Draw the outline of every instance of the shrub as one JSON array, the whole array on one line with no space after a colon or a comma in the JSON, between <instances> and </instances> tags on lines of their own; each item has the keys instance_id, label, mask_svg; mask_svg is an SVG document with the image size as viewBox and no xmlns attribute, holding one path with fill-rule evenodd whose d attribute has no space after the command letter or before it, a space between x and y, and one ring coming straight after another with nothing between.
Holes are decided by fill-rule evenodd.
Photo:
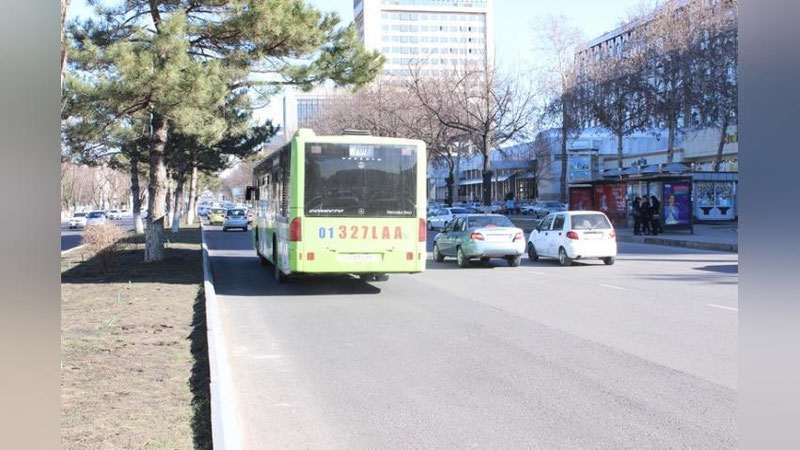
<instances>
[{"instance_id":1,"label":"shrub","mask_svg":"<svg viewBox=\"0 0 800 450\"><path fill-rule=\"evenodd\" d=\"M82 242L85 246L86 250L95 256L99 262L104 272L108 272L115 264L119 249L119 243L125 234L119 227L111 223L98 224L87 227L84 233Z\"/></svg>"}]
</instances>

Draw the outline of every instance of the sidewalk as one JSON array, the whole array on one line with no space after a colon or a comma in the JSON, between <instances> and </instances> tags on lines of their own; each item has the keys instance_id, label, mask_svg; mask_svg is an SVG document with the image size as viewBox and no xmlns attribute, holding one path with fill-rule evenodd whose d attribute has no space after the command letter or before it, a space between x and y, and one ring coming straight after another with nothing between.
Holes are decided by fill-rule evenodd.
<instances>
[{"instance_id":1,"label":"sidewalk","mask_svg":"<svg viewBox=\"0 0 800 450\"><path fill-rule=\"evenodd\" d=\"M679 247L730 252L738 253L738 223L726 223L724 224L695 224L693 235L686 231L670 231L656 236L642 235L634 236L632 228L617 229L617 242L628 242L661 245Z\"/></svg>"}]
</instances>

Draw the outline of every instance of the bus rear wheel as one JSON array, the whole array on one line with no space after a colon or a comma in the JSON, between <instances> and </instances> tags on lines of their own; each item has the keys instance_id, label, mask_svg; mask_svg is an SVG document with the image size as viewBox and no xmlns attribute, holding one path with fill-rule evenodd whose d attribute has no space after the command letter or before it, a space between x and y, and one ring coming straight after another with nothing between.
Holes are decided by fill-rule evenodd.
<instances>
[{"instance_id":1,"label":"bus rear wheel","mask_svg":"<svg viewBox=\"0 0 800 450\"><path fill-rule=\"evenodd\" d=\"M261 266L265 266L268 265L269 261L263 256L259 253L258 252L258 256L259 262Z\"/></svg>"}]
</instances>

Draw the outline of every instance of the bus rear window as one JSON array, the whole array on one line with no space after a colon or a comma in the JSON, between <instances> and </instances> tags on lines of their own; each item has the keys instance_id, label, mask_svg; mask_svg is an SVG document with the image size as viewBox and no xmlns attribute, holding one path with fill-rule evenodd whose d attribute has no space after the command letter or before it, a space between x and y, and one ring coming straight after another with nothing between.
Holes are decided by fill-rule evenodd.
<instances>
[{"instance_id":1,"label":"bus rear window","mask_svg":"<svg viewBox=\"0 0 800 450\"><path fill-rule=\"evenodd\" d=\"M416 192L417 156L415 146L315 143L307 143L305 151L305 216L375 217L416 217Z\"/></svg>"}]
</instances>

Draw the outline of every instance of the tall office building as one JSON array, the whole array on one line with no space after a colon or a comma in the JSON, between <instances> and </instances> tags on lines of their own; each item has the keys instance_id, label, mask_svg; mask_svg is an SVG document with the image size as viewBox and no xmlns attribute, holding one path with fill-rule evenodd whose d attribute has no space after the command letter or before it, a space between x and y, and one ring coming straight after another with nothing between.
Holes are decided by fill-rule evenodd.
<instances>
[{"instance_id":1,"label":"tall office building","mask_svg":"<svg viewBox=\"0 0 800 450\"><path fill-rule=\"evenodd\" d=\"M354 0L354 16L360 39L368 49L380 51L387 59L384 68L384 74L403 75L410 68L419 65L423 75L437 76L456 66L493 64L494 50L492 0Z\"/></svg>"}]
</instances>

